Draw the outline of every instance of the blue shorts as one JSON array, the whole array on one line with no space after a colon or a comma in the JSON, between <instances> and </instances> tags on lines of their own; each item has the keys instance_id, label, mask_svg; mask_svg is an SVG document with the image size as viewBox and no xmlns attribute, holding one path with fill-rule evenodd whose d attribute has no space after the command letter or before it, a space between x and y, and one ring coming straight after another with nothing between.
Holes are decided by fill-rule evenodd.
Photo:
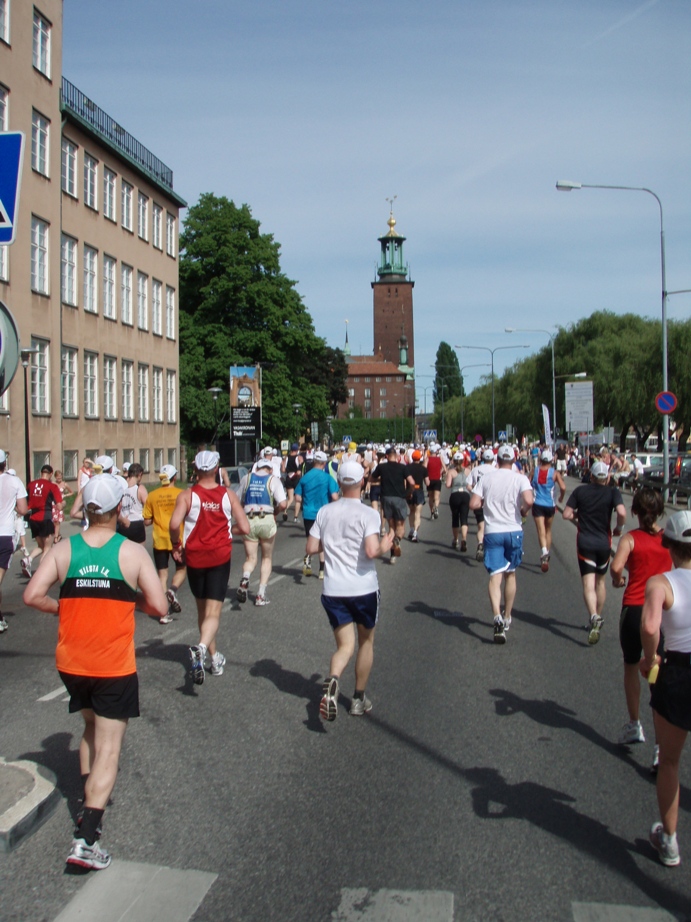
<instances>
[{"instance_id":1,"label":"blue shorts","mask_svg":"<svg viewBox=\"0 0 691 922\"><path fill-rule=\"evenodd\" d=\"M340 597L321 595L321 601L333 629L353 622L364 627L369 630L374 628L378 620L380 596L379 590L365 595L352 597Z\"/></svg>"},{"instance_id":2,"label":"blue shorts","mask_svg":"<svg viewBox=\"0 0 691 922\"><path fill-rule=\"evenodd\" d=\"M486 569L491 575L504 572L509 573L515 571L522 561L523 551L523 531L484 534L484 561Z\"/></svg>"}]
</instances>

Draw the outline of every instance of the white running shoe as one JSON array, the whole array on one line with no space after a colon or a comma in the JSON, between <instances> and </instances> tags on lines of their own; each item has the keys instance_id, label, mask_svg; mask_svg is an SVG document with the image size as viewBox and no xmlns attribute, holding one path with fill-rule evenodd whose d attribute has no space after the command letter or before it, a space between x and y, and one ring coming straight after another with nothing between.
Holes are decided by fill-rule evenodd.
<instances>
[{"instance_id":1,"label":"white running shoe","mask_svg":"<svg viewBox=\"0 0 691 922\"><path fill-rule=\"evenodd\" d=\"M74 838L72 844L71 849L66 861L67 864L77 866L88 869L99 870L107 868L111 862L111 856L95 842L92 846L88 845L84 839L78 838Z\"/></svg>"},{"instance_id":2,"label":"white running shoe","mask_svg":"<svg viewBox=\"0 0 691 922\"><path fill-rule=\"evenodd\" d=\"M7 630L9 626L6 620L0 615L0 633L1 633Z\"/></svg>"},{"instance_id":3,"label":"white running shoe","mask_svg":"<svg viewBox=\"0 0 691 922\"><path fill-rule=\"evenodd\" d=\"M21 568L23 575L30 579L32 575L32 569L31 560L29 556L24 556L21 561Z\"/></svg>"},{"instance_id":4,"label":"white running shoe","mask_svg":"<svg viewBox=\"0 0 691 922\"><path fill-rule=\"evenodd\" d=\"M619 745L626 745L645 742L644 732L640 720L631 721L623 725L618 741Z\"/></svg>"},{"instance_id":5,"label":"white running shoe","mask_svg":"<svg viewBox=\"0 0 691 922\"><path fill-rule=\"evenodd\" d=\"M323 684L323 696L320 703L320 714L323 719L327 721L334 721L337 716L337 702L339 691L339 685L338 680L334 677L330 677L325 680Z\"/></svg>"},{"instance_id":6,"label":"white running shoe","mask_svg":"<svg viewBox=\"0 0 691 922\"><path fill-rule=\"evenodd\" d=\"M211 666L210 671L213 676L219 676L223 674L226 661L225 657L222 653L218 652L211 657Z\"/></svg>"},{"instance_id":7,"label":"white running shoe","mask_svg":"<svg viewBox=\"0 0 691 922\"><path fill-rule=\"evenodd\" d=\"M649 836L649 841L657 851L662 864L669 867L677 866L680 862L680 857L676 833L670 836L664 833L662 822L656 822L652 827Z\"/></svg>"},{"instance_id":8,"label":"white running shoe","mask_svg":"<svg viewBox=\"0 0 691 922\"><path fill-rule=\"evenodd\" d=\"M174 619L170 611L167 614L159 619L159 623L164 625L172 622Z\"/></svg>"},{"instance_id":9,"label":"white running shoe","mask_svg":"<svg viewBox=\"0 0 691 922\"><path fill-rule=\"evenodd\" d=\"M352 698L349 714L352 716L362 716L371 712L372 708L372 704L366 695L362 698Z\"/></svg>"},{"instance_id":10,"label":"white running shoe","mask_svg":"<svg viewBox=\"0 0 691 922\"><path fill-rule=\"evenodd\" d=\"M180 613L182 610L180 602L179 602L175 588L170 587L166 593L166 597L169 603L170 611L176 613Z\"/></svg>"},{"instance_id":11,"label":"white running shoe","mask_svg":"<svg viewBox=\"0 0 691 922\"><path fill-rule=\"evenodd\" d=\"M505 625L504 621L500 616L494 617L494 630L493 639L495 644L503 644L506 642Z\"/></svg>"},{"instance_id":12,"label":"white running shoe","mask_svg":"<svg viewBox=\"0 0 691 922\"><path fill-rule=\"evenodd\" d=\"M256 595L254 605L258 607L266 606L271 602L262 595Z\"/></svg>"},{"instance_id":13,"label":"white running shoe","mask_svg":"<svg viewBox=\"0 0 691 922\"><path fill-rule=\"evenodd\" d=\"M594 645L598 643L600 638L600 633L602 629L604 622L602 618L596 615L593 615L590 620L589 627L588 642L590 645Z\"/></svg>"},{"instance_id":14,"label":"white running shoe","mask_svg":"<svg viewBox=\"0 0 691 922\"><path fill-rule=\"evenodd\" d=\"M189 647L189 651L191 666L190 673L194 684L200 685L204 683L205 674L204 671L204 665L207 649L203 643L198 645Z\"/></svg>"}]
</instances>

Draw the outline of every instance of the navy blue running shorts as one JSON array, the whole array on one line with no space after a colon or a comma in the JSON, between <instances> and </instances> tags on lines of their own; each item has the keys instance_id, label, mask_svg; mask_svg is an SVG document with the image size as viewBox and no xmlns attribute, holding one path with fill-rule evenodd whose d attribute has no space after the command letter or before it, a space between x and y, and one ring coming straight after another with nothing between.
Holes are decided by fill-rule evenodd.
<instances>
[{"instance_id":1,"label":"navy blue running shorts","mask_svg":"<svg viewBox=\"0 0 691 922\"><path fill-rule=\"evenodd\" d=\"M9 536L2 536L0 539L0 569L4 570L8 570L14 551L14 547L13 538Z\"/></svg>"},{"instance_id":2,"label":"navy blue running shorts","mask_svg":"<svg viewBox=\"0 0 691 922\"><path fill-rule=\"evenodd\" d=\"M333 630L339 627L353 622L364 627L369 630L374 628L378 620L380 597L380 590L365 595L352 597L341 597L322 595L321 601Z\"/></svg>"}]
</instances>

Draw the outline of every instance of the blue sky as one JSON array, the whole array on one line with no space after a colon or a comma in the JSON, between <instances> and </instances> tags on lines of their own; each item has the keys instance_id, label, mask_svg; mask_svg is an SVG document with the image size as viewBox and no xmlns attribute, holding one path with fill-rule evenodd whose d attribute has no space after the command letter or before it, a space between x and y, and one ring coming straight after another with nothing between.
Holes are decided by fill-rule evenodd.
<instances>
[{"instance_id":1,"label":"blue sky","mask_svg":"<svg viewBox=\"0 0 691 922\"><path fill-rule=\"evenodd\" d=\"M504 333L505 326L549 329L570 324L598 309L660 317L660 221L656 201L645 193L592 190L557 193L555 180L647 187L659 194L664 208L668 290L691 288L691 54L691 4L684 0L184 0L64 1L63 73L174 170L175 190L192 204L207 190L250 205L254 215L282 246L282 268L297 284L319 335L342 347L347 318L352 351L372 352L372 281L388 214L387 197L397 195L394 212L414 281L416 371L424 387L440 341L495 349L496 371L547 343L544 333ZM669 317L686 318L691 312L691 294L669 298ZM490 360L487 352L465 349L458 353L462 365ZM472 388L487 368L467 371L466 386ZM530 350L502 348L526 344Z\"/></svg>"}]
</instances>

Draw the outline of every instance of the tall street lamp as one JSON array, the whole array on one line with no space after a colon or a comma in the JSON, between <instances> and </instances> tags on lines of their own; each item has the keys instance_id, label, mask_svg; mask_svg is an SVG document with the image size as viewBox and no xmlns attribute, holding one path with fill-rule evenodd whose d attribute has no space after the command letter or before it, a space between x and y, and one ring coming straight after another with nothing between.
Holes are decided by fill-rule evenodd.
<instances>
[{"instance_id":1,"label":"tall street lamp","mask_svg":"<svg viewBox=\"0 0 691 922\"><path fill-rule=\"evenodd\" d=\"M668 391L668 356L667 333L667 300L668 294L666 287L665 240L664 235L663 212L661 200L655 192L645 187L633 187L614 185L588 184L570 181L557 181L556 186L558 191L568 192L584 188L605 189L627 191L640 191L652 195L657 202L659 208L660 220L661 298L662 326L662 391ZM663 463L664 467L663 494L666 502L669 498L669 415L663 414Z\"/></svg>"},{"instance_id":2,"label":"tall street lamp","mask_svg":"<svg viewBox=\"0 0 691 922\"><path fill-rule=\"evenodd\" d=\"M460 368L461 386L460 404L461 412L461 436L464 442L466 441L464 431L464 380L463 373L467 368L484 367L488 367L491 363L478 363L463 366Z\"/></svg>"},{"instance_id":3,"label":"tall street lamp","mask_svg":"<svg viewBox=\"0 0 691 922\"><path fill-rule=\"evenodd\" d=\"M218 418L217 403L219 394L224 392L221 387L212 387L207 389L208 392L212 394L213 398L214 414L214 423L215 427L214 429L213 444L216 446L218 435Z\"/></svg>"},{"instance_id":4,"label":"tall street lamp","mask_svg":"<svg viewBox=\"0 0 691 922\"><path fill-rule=\"evenodd\" d=\"M552 421L553 443L556 448L557 428L556 405L556 390L555 367L555 356L554 341L557 334L543 329L523 328L505 328L505 332L511 333L516 332L543 333L549 337L551 349L552 363L552 380L553 414Z\"/></svg>"},{"instance_id":5,"label":"tall street lamp","mask_svg":"<svg viewBox=\"0 0 691 922\"><path fill-rule=\"evenodd\" d=\"M530 348L526 345L521 344L517 346L502 346L491 349L487 347L464 345L455 345L454 348L459 349L465 348L476 349L487 351L491 354L491 391L492 413L492 443L496 442L495 411L495 396L494 373L494 352L504 349L509 349Z\"/></svg>"},{"instance_id":6,"label":"tall street lamp","mask_svg":"<svg viewBox=\"0 0 691 922\"><path fill-rule=\"evenodd\" d=\"M25 432L25 461L26 485L32 480L31 469L31 460L29 414L29 400L28 369L31 363L32 356L40 351L35 348L22 348L20 351L21 362L23 367L24 387L24 410Z\"/></svg>"},{"instance_id":7,"label":"tall street lamp","mask_svg":"<svg viewBox=\"0 0 691 922\"><path fill-rule=\"evenodd\" d=\"M302 405L299 403L293 403L292 406L296 419L296 440L300 443L299 432L299 416Z\"/></svg>"}]
</instances>

